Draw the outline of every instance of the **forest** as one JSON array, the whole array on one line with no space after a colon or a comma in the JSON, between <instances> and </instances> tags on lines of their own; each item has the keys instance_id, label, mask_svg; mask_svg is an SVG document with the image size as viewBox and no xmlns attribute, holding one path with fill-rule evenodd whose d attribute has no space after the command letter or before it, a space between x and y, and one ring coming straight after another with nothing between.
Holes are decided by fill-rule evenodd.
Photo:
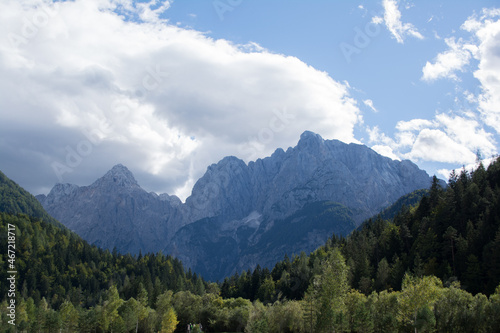
<instances>
[{"instance_id":1,"label":"forest","mask_svg":"<svg viewBox=\"0 0 500 333\"><path fill-rule=\"evenodd\" d=\"M196 324L192 331L199 331L199 324L207 332L459 332L495 332L500 325L500 159L485 168L481 163L471 172L452 173L447 188L442 188L436 177L430 189L417 201L408 201L391 214L382 214L369 220L347 237L332 236L325 245L308 255L304 253L285 257L272 268L257 268L227 277L223 282L208 282L182 266L182 262L162 253L131 256L102 250L90 245L73 233L53 221L46 221L36 202L30 202L29 196L3 178L0 190L2 201L15 195L16 202L0 203L0 247L7 248L7 225L16 225L16 267L17 271L16 310L16 326L8 324L6 271L2 269L0 279L2 332L185 332L188 324ZM5 268L8 260L2 250L0 265Z\"/></svg>"}]
</instances>

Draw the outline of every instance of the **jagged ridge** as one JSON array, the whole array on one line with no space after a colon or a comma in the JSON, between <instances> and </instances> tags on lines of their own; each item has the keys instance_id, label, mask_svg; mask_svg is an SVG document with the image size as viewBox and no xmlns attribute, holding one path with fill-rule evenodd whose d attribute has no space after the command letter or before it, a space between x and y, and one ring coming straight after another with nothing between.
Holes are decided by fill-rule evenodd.
<instances>
[{"instance_id":1,"label":"jagged ridge","mask_svg":"<svg viewBox=\"0 0 500 333\"><path fill-rule=\"evenodd\" d=\"M205 267L220 266L218 275L205 270L204 274L216 279L237 269L245 269L259 262L272 262L281 259L285 252L314 248L322 244L333 231L340 232L332 227L314 230L314 223L308 220L309 228L303 229L302 247L269 243L267 250L258 249L259 240L267 233L277 232L274 227L308 205L321 202L332 202L347 210L352 229L365 219L375 214L395 201L401 196L414 190L429 187L430 177L410 161L395 161L378 154L366 146L354 144L346 144L336 140L323 140L319 135L306 131L301 136L297 146L286 150L278 149L269 157L246 164L235 156L226 157L219 162L208 167L206 173L196 182L191 195L184 204L176 197L163 194L159 196L142 190L126 166L118 165L90 186L56 185L47 197L38 197L46 210L89 242L108 248L116 247L120 252L155 252L160 250L176 255L189 266L196 268L196 263L203 262ZM231 259L219 257L205 258L206 250L218 243L222 253L231 253ZM211 223L212 227L207 229L203 223Z\"/></svg>"}]
</instances>

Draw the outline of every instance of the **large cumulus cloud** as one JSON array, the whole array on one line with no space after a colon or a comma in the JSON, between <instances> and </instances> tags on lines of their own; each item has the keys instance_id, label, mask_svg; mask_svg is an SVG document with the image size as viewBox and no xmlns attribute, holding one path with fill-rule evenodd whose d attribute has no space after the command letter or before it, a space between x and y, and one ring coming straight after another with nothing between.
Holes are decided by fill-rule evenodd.
<instances>
[{"instance_id":1,"label":"large cumulus cloud","mask_svg":"<svg viewBox=\"0 0 500 333\"><path fill-rule=\"evenodd\" d=\"M362 120L355 101L350 98L348 84L335 81L326 73L316 70L298 59L264 50L255 44L235 45L225 40L217 40L197 31L180 28L161 18L159 14L168 9L169 2L139 4L126 0L80 0L64 2L4 0L0 4L0 90L1 169L34 193L45 192L56 182L90 183L116 163L124 163L134 172L142 185L152 191L188 195L193 182L202 174L207 166L226 155L236 155L248 161L269 154L276 148L294 145L302 131L308 129L319 133L325 137L354 142L353 128Z\"/></svg>"}]
</instances>

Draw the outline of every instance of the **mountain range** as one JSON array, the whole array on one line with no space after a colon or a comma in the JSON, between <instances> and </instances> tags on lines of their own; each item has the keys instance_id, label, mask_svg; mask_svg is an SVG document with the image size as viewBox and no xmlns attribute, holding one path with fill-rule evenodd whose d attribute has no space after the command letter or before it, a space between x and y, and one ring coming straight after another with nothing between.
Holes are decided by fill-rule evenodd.
<instances>
[{"instance_id":1,"label":"mountain range","mask_svg":"<svg viewBox=\"0 0 500 333\"><path fill-rule=\"evenodd\" d=\"M409 161L396 161L380 155L364 145L343 143L336 140L325 140L315 133L305 131L296 146L285 150L277 149L271 156L247 163L233 156L224 158L216 164L210 165L205 173L195 184L191 194L184 203L174 195L150 193L141 188L130 171L124 165L117 165L88 187L69 184L56 184L47 196L40 194L37 198L48 213L92 244L124 253L159 252L173 255L206 279L217 280L234 273L261 265L269 268L286 255L312 251L323 244L331 234L346 235L368 218L378 213L402 196L415 190L429 187L431 180L428 174Z\"/></svg>"}]
</instances>

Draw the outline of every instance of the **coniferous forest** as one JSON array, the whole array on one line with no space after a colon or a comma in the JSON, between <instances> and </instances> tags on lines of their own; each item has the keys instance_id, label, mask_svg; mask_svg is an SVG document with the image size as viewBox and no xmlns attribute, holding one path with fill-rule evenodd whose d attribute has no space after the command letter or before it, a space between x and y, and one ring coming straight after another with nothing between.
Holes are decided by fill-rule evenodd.
<instances>
[{"instance_id":1,"label":"coniferous forest","mask_svg":"<svg viewBox=\"0 0 500 333\"><path fill-rule=\"evenodd\" d=\"M2 332L184 332L190 323L195 331L223 332L499 332L500 321L500 159L485 168L481 163L473 172L452 173L447 188L442 188L436 177L428 192L414 194L419 200L408 199L391 213L382 214L367 221L346 238L332 236L326 244L312 253L288 256L271 268L260 267L228 277L223 281L210 283L183 267L181 262L164 254L124 255L95 248L45 215L33 197L19 188L2 174L0 228L0 247L7 248L7 229L14 224L16 231L16 326L9 325L7 296L9 288L5 267L9 264L9 257L2 250L0 260L2 267L0 279Z\"/></svg>"}]
</instances>

